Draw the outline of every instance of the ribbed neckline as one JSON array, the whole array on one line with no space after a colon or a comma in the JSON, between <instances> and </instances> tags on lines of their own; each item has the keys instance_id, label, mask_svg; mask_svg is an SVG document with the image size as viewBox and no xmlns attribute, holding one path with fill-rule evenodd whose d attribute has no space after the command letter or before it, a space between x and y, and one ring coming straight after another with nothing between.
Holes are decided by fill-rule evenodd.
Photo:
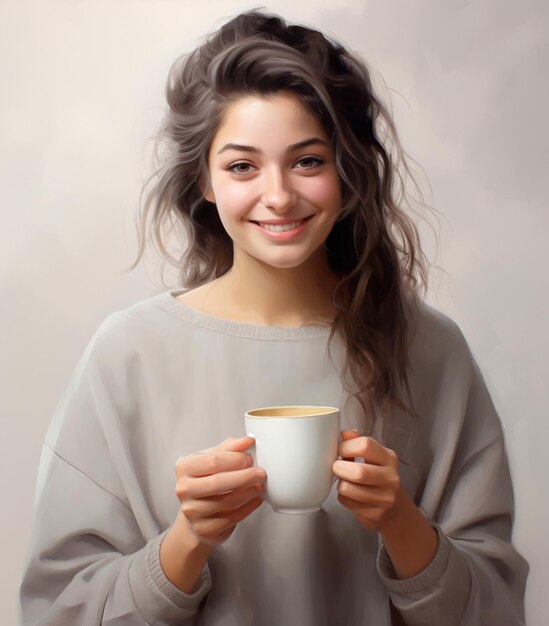
<instances>
[{"instance_id":1,"label":"ribbed neckline","mask_svg":"<svg viewBox=\"0 0 549 626\"><path fill-rule=\"evenodd\" d=\"M171 289L156 296L158 303L166 310L176 317L204 328L230 335L268 340L296 340L329 336L331 326L312 325L297 327L290 327L259 325L249 323L239 322L218 317L193 309L176 297L188 290L184 288Z\"/></svg>"}]
</instances>

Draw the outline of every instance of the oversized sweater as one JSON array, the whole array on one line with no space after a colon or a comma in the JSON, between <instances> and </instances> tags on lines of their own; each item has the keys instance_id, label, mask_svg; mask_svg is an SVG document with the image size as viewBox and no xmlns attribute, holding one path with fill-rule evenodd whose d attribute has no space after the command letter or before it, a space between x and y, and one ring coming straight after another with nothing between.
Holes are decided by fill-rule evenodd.
<instances>
[{"instance_id":1,"label":"oversized sweater","mask_svg":"<svg viewBox=\"0 0 549 626\"><path fill-rule=\"evenodd\" d=\"M174 297L184 290L174 288L107 316L88 344L57 407L44 444L39 468L33 532L20 597L24 625L91 626L183 625L222 626L386 626L400 619L410 626L513 626L524 623L523 597L528 565L512 546L513 492L501 423L461 330L445 316L422 304L410 352L409 378L416 418L394 409L386 441L376 428L372 435L399 454L402 486L438 533L439 546L432 563L412 578L398 579L378 534L363 527L337 499L336 483L321 511L302 515L277 514L266 501L238 526L229 539L213 551L192 594L183 593L166 578L159 563L159 543L178 512L174 466L178 458L216 445L229 436L245 436L244 413L251 408L270 405L311 404L341 407L341 428L365 429L359 404L342 383L344 344L337 335L328 354L329 326L275 327L229 321L194 310Z\"/></svg>"}]
</instances>

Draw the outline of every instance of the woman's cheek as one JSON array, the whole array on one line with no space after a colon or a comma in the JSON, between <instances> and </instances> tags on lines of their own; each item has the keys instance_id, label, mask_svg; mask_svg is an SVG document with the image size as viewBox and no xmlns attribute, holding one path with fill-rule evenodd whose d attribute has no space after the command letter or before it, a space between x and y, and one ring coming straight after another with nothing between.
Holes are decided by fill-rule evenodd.
<instances>
[{"instance_id":1,"label":"woman's cheek","mask_svg":"<svg viewBox=\"0 0 549 626\"><path fill-rule=\"evenodd\" d=\"M341 204L341 186L339 178L336 174L335 176L311 179L311 184L307 185L306 192L308 200L317 206L322 207L339 207Z\"/></svg>"},{"instance_id":2,"label":"woman's cheek","mask_svg":"<svg viewBox=\"0 0 549 626\"><path fill-rule=\"evenodd\" d=\"M223 198L223 203L226 211L230 213L232 217L237 217L250 208L250 204L254 205L255 201L256 193L253 185L242 182L230 185L228 185L222 194Z\"/></svg>"}]
</instances>

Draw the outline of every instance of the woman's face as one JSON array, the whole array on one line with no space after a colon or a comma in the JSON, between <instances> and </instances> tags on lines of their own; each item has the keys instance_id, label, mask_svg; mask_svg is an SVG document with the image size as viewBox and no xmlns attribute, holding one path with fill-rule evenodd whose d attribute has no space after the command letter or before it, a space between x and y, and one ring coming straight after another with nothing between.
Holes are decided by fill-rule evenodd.
<instances>
[{"instance_id":1,"label":"woman's face","mask_svg":"<svg viewBox=\"0 0 549 626\"><path fill-rule=\"evenodd\" d=\"M313 255L319 258L325 254L323 244L339 215L341 207L341 185L329 139L318 119L293 95L287 91L263 97L245 96L229 105L211 146L208 160L211 185L204 195L210 201L215 203L221 220L235 247L235 263L241 252L277 268L298 267Z\"/></svg>"}]
</instances>

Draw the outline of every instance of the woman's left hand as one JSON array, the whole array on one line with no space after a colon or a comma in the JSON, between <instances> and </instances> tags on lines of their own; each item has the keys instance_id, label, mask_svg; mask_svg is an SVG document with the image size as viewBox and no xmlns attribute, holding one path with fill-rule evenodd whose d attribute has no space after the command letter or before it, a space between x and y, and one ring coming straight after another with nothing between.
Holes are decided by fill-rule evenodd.
<instances>
[{"instance_id":1,"label":"woman's left hand","mask_svg":"<svg viewBox=\"0 0 549 626\"><path fill-rule=\"evenodd\" d=\"M338 501L351 511L360 524L366 528L378 532L392 562L398 578L410 578L422 571L434 558L438 549L438 534L412 500L401 487L398 466L398 458L394 451L383 446L370 437L362 436L355 431L343 431L338 453L344 459L335 461L333 465L333 473L340 478L338 486ZM362 457L365 463L354 462L354 457Z\"/></svg>"},{"instance_id":2,"label":"woman's left hand","mask_svg":"<svg viewBox=\"0 0 549 626\"><path fill-rule=\"evenodd\" d=\"M347 430L342 432L343 439L338 448L338 454L344 459L335 461L332 467L334 474L340 479L338 485L338 500L353 513L361 525L370 530L381 532L386 523L392 520L397 512L401 497L400 478L398 468L398 457L394 451L383 446L370 437L362 436L355 431ZM364 463L353 461L356 456L364 459Z\"/></svg>"}]
</instances>

